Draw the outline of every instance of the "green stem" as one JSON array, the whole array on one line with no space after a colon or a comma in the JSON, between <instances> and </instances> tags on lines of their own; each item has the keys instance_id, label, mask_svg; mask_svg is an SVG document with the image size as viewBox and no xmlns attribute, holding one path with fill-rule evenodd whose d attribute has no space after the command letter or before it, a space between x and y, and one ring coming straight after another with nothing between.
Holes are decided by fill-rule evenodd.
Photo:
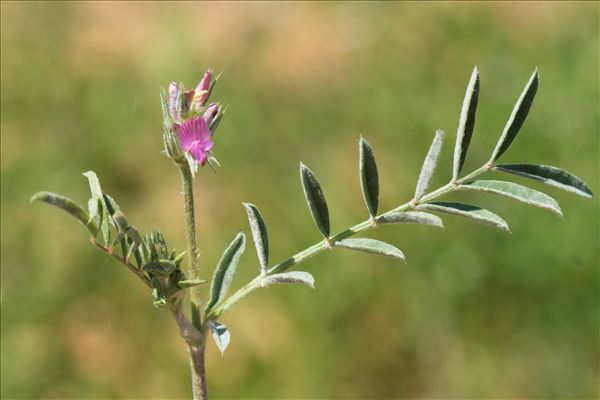
<instances>
[{"instance_id":1,"label":"green stem","mask_svg":"<svg viewBox=\"0 0 600 400\"><path fill-rule=\"evenodd\" d=\"M204 400L208 399L208 395L205 371L205 356L206 328L202 326L201 313L201 298L200 285L188 289L190 292L192 325L195 329L195 335L190 339L185 337L188 347L192 379L193 398L196 400ZM181 177L184 200L185 228L187 245L187 249L189 260L188 279L200 279L199 268L199 259L200 253L197 242L196 236L195 213L193 186L193 178L189 167L187 163L178 165ZM177 321L180 328L185 325L185 318L179 315L180 320Z\"/></svg>"},{"instance_id":2,"label":"green stem","mask_svg":"<svg viewBox=\"0 0 600 400\"><path fill-rule=\"evenodd\" d=\"M463 183L470 181L483 173L488 171L490 166L487 164L458 180L449 183L422 197L418 202L410 201L375 217L364 221L344 230L305 249L277 264L268 270L268 274L281 273L298 264L316 255L325 250L331 249L331 245L337 241L344 239L371 228L377 227L376 220L384 216L414 208L419 204L425 203L431 201L458 190ZM205 319L217 319L234 304L253 291L261 286L260 281L262 277L259 276L251 281L232 295L222 303L207 314Z\"/></svg>"},{"instance_id":3,"label":"green stem","mask_svg":"<svg viewBox=\"0 0 600 400\"><path fill-rule=\"evenodd\" d=\"M200 252L197 243L196 235L195 214L193 186L193 178L189 166L187 164L178 164L182 182L182 188L184 199L185 229L187 245L187 251L189 260L188 279L199 279L199 260ZM201 332L201 293L199 287L190 288L190 295L192 311L192 322L197 329Z\"/></svg>"}]
</instances>

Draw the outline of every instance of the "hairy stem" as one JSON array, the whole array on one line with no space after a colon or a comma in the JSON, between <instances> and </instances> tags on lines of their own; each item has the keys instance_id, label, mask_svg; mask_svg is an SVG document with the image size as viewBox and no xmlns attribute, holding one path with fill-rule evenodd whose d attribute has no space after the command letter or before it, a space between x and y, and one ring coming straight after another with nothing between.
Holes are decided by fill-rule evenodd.
<instances>
[{"instance_id":1,"label":"hairy stem","mask_svg":"<svg viewBox=\"0 0 600 400\"><path fill-rule=\"evenodd\" d=\"M175 312L175 318L180 328L180 331L188 346L192 379L193 398L196 400L207 400L208 396L205 371L205 353L206 333L202 326L201 313L201 299L200 286L189 288L190 292L192 325L196 334L192 337L185 336L186 320L179 309ZM188 279L199 279L199 259L200 253L197 242L196 236L195 213L193 186L193 178L189 166L187 164L178 164L181 176L184 201L185 227L187 245L187 249L189 260Z\"/></svg>"},{"instance_id":2,"label":"hairy stem","mask_svg":"<svg viewBox=\"0 0 600 400\"><path fill-rule=\"evenodd\" d=\"M187 245L187 250L189 262L188 275L188 279L199 279L199 259L200 253L197 242L196 236L195 213L193 186L193 179L189 167L187 164L178 164L182 182L182 188L184 199L185 229ZM201 330L201 299L200 286L190 288L190 294L192 310L192 321L198 330Z\"/></svg>"},{"instance_id":3,"label":"hairy stem","mask_svg":"<svg viewBox=\"0 0 600 400\"><path fill-rule=\"evenodd\" d=\"M192 381L193 398L196 400L207 400L208 396L205 371L205 356L206 332L198 330L186 317L181 309L180 304L171 308L173 316L179 328L180 334L187 344L189 356Z\"/></svg>"},{"instance_id":4,"label":"hairy stem","mask_svg":"<svg viewBox=\"0 0 600 400\"><path fill-rule=\"evenodd\" d=\"M375 217L359 223L332 236L327 240L323 240L301 251L277 264L268 270L268 274L281 273L298 264L316 255L325 250L331 249L331 245L338 241L349 237L361 232L377 226L373 221L383 216L398 212L406 211L420 204L434 200L457 190L461 184L468 182L490 169L492 166L487 164L458 180L451 182L424 196L418 202L410 201ZM258 277L251 281L232 295L221 304L212 310L206 315L206 319L216 319L234 304L253 291L261 286L260 281L261 277Z\"/></svg>"},{"instance_id":5,"label":"hairy stem","mask_svg":"<svg viewBox=\"0 0 600 400\"><path fill-rule=\"evenodd\" d=\"M196 400L207 400L208 396L206 379L205 368L205 348L206 344L205 335L203 337L199 345L188 345L188 348L190 360L190 364L192 375L193 398Z\"/></svg>"}]
</instances>

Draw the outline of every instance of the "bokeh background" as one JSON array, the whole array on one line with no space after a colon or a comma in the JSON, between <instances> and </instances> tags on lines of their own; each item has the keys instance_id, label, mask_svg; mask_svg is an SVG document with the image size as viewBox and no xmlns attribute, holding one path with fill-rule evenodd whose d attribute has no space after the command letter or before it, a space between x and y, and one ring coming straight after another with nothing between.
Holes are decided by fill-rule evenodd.
<instances>
[{"instance_id":1,"label":"bokeh background","mask_svg":"<svg viewBox=\"0 0 600 400\"><path fill-rule=\"evenodd\" d=\"M195 181L204 278L208 278L222 251L240 227L249 232L241 200L256 203L263 212L271 234L272 260L276 262L320 239L304 203L297 172L300 159L314 170L324 187L336 231L367 217L357 177L357 140L362 133L373 146L380 168L382 209L391 208L411 198L422 161L436 127L449 133L434 184L444 184L449 177L454 135L467 80L475 63L481 71L481 92L476 129L465 168L470 171L487 159L523 86L536 65L541 73L541 89L521 134L503 158L504 162L536 162L561 166L584 179L598 193L599 71L599 3L278 3L2 2L1 243L2 298L1 389L2 398L186 398L191 394L186 350L168 313L153 308L150 293L129 272L90 246L83 228L57 209L28 202L37 190L59 191L85 205L89 190L82 172L92 168L138 229L161 228L173 246L184 248L178 172L161 153L161 119L158 90L172 79L194 86L208 66L224 73L214 96L230 106L217 134L215 152L223 167L215 174L204 168ZM453 196L491 209L508 219L513 234L445 216L446 230L417 226L384 227L370 234L399 246L407 255L407 264L339 250L314 258L301 267L315 274L317 290L285 286L256 292L223 316L233 341L223 358L211 342L207 353L210 394L217 398L598 398L599 358L598 199L587 200L527 181L557 198L565 211L564 221L542 210L487 195ZM257 273L255 250L248 246L232 288L240 287Z\"/></svg>"}]
</instances>

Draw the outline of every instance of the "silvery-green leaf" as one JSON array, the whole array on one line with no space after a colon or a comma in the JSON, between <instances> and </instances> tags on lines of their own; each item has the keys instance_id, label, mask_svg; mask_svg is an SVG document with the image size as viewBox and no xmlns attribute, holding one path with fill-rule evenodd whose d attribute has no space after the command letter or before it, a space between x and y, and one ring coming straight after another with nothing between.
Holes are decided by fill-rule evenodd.
<instances>
[{"instance_id":1,"label":"silvery-green leaf","mask_svg":"<svg viewBox=\"0 0 600 400\"><path fill-rule=\"evenodd\" d=\"M231 284L239 259L245 248L245 237L244 233L240 231L225 251L218 263L213 276L210 289L211 295L206 307L206 311L208 312L223 300Z\"/></svg>"},{"instance_id":2,"label":"silvery-green leaf","mask_svg":"<svg viewBox=\"0 0 600 400\"><path fill-rule=\"evenodd\" d=\"M112 197L105 193L103 193L103 197L104 201L107 206L109 213L111 216L120 211L120 207Z\"/></svg>"},{"instance_id":3,"label":"silvery-green leaf","mask_svg":"<svg viewBox=\"0 0 600 400\"><path fill-rule=\"evenodd\" d=\"M443 228L443 224L441 219L437 216L429 213L416 211L407 211L403 212L396 212L389 214L385 214L377 218L376 221L379 224L388 224L411 223L421 224L434 226L438 227Z\"/></svg>"},{"instance_id":4,"label":"silvery-green leaf","mask_svg":"<svg viewBox=\"0 0 600 400\"><path fill-rule=\"evenodd\" d=\"M458 203L446 202L432 202L417 206L417 209L434 212L440 212L465 218L510 232L507 222L497 215L485 209L470 205Z\"/></svg>"},{"instance_id":5,"label":"silvery-green leaf","mask_svg":"<svg viewBox=\"0 0 600 400\"><path fill-rule=\"evenodd\" d=\"M125 214L120 211L113 213L112 215L112 219L114 223L114 224L119 232L125 232L129 224Z\"/></svg>"},{"instance_id":6,"label":"silvery-green leaf","mask_svg":"<svg viewBox=\"0 0 600 400\"><path fill-rule=\"evenodd\" d=\"M248 203L242 203L247 213L252 234L259 260L261 273L266 274L268 265L269 251L269 243L267 229L261 214L257 207L255 205Z\"/></svg>"},{"instance_id":7,"label":"silvery-green leaf","mask_svg":"<svg viewBox=\"0 0 600 400\"><path fill-rule=\"evenodd\" d=\"M524 203L546 209L562 217L561 210L557 202L549 196L541 192L535 190L512 182L489 180L480 180L459 186L460 189L492 193L517 200Z\"/></svg>"},{"instance_id":8,"label":"silvery-green leaf","mask_svg":"<svg viewBox=\"0 0 600 400\"><path fill-rule=\"evenodd\" d=\"M494 166L494 169L499 171L506 172L536 180L544 183L576 194L588 198L592 198L593 194L589 187L580 179L574 175L562 169L553 166L530 164L507 164Z\"/></svg>"},{"instance_id":9,"label":"silvery-green leaf","mask_svg":"<svg viewBox=\"0 0 600 400\"><path fill-rule=\"evenodd\" d=\"M96 174L92 171L88 171L83 173L83 174L88 180L90 187L91 194L91 198L88 205L89 207L90 218L95 218L98 214L99 210L98 209L98 200L102 198L102 190L98 179Z\"/></svg>"},{"instance_id":10,"label":"silvery-green leaf","mask_svg":"<svg viewBox=\"0 0 600 400\"><path fill-rule=\"evenodd\" d=\"M213 320L209 320L209 326L211 330L212 336L218 348L222 355L224 353L230 342L230 334L226 326L218 322Z\"/></svg>"},{"instance_id":11,"label":"silvery-green leaf","mask_svg":"<svg viewBox=\"0 0 600 400\"><path fill-rule=\"evenodd\" d=\"M490 159L491 162L495 162L508 148L516 137L527 117L537 91L539 80L538 70L536 69L529 80L516 103Z\"/></svg>"},{"instance_id":12,"label":"silvery-green leaf","mask_svg":"<svg viewBox=\"0 0 600 400\"><path fill-rule=\"evenodd\" d=\"M83 174L88 180L92 197L99 198L103 197L102 196L102 190L97 175L92 171L87 171L83 173Z\"/></svg>"},{"instance_id":13,"label":"silvery-green leaf","mask_svg":"<svg viewBox=\"0 0 600 400\"><path fill-rule=\"evenodd\" d=\"M444 136L444 131L438 129L424 161L419 177L415 192L414 200L417 201L421 198L426 191L429 185L434 172L437 165L443 142Z\"/></svg>"},{"instance_id":14,"label":"silvery-green leaf","mask_svg":"<svg viewBox=\"0 0 600 400\"><path fill-rule=\"evenodd\" d=\"M207 281L206 280L198 279L188 279L184 280L181 280L177 282L178 286L183 289L192 287L207 283Z\"/></svg>"},{"instance_id":15,"label":"silvery-green leaf","mask_svg":"<svg viewBox=\"0 0 600 400\"><path fill-rule=\"evenodd\" d=\"M105 245L108 246L112 245L111 235L110 228L110 218L108 210L102 198L96 200L97 206L97 215L103 240Z\"/></svg>"},{"instance_id":16,"label":"silvery-green leaf","mask_svg":"<svg viewBox=\"0 0 600 400\"><path fill-rule=\"evenodd\" d=\"M275 274L266 276L262 278L260 282L261 286L265 287L269 286L273 284L285 283L298 284L303 284L310 287L314 289L314 277L310 273L301 271L294 271L288 272Z\"/></svg>"},{"instance_id":17,"label":"silvery-green leaf","mask_svg":"<svg viewBox=\"0 0 600 400\"><path fill-rule=\"evenodd\" d=\"M387 243L373 239L363 238L358 238L356 239L343 239L334 243L335 246L364 252L374 254L385 256L405 261L404 254L397 248Z\"/></svg>"},{"instance_id":18,"label":"silvery-green leaf","mask_svg":"<svg viewBox=\"0 0 600 400\"><path fill-rule=\"evenodd\" d=\"M378 173L376 162L371 146L362 136L359 143L359 167L361 188L366 205L371 216L373 217L377 214L379 190Z\"/></svg>"},{"instance_id":19,"label":"silvery-green leaf","mask_svg":"<svg viewBox=\"0 0 600 400\"><path fill-rule=\"evenodd\" d=\"M89 213L68 198L55 193L45 192L39 192L33 195L30 202L40 201L57 207L65 211L78 220L81 224L85 226L93 237L98 236L98 227L95 221L90 218Z\"/></svg>"},{"instance_id":20,"label":"silvery-green leaf","mask_svg":"<svg viewBox=\"0 0 600 400\"><path fill-rule=\"evenodd\" d=\"M478 105L479 83L479 73L477 67L475 67L470 78L466 91L460 115L454 154L453 173L453 180L458 179L464 163L474 128L477 105Z\"/></svg>"},{"instance_id":21,"label":"silvery-green leaf","mask_svg":"<svg viewBox=\"0 0 600 400\"><path fill-rule=\"evenodd\" d=\"M98 218L98 224L103 237L104 243L107 247L112 244L110 232L110 215L104 199L102 190L97 175L92 171L88 171L83 173L83 174L88 180L92 197L88 203L90 214L90 219Z\"/></svg>"},{"instance_id":22,"label":"silvery-green leaf","mask_svg":"<svg viewBox=\"0 0 600 400\"><path fill-rule=\"evenodd\" d=\"M90 221L94 220L99 214L99 210L101 210L101 208L99 208L99 202L97 198L91 197L88 201L88 208Z\"/></svg>"},{"instance_id":23,"label":"silvery-green leaf","mask_svg":"<svg viewBox=\"0 0 600 400\"><path fill-rule=\"evenodd\" d=\"M300 167L300 173L304 194L312 216L318 228L326 239L330 234L330 225L328 207L323 192L319 183L313 172L301 162Z\"/></svg>"}]
</instances>

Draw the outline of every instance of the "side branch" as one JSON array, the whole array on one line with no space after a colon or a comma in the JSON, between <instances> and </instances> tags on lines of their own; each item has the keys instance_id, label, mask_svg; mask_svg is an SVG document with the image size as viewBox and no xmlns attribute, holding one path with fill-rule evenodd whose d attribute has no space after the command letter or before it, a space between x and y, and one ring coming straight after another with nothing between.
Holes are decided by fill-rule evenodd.
<instances>
[{"instance_id":1,"label":"side branch","mask_svg":"<svg viewBox=\"0 0 600 400\"><path fill-rule=\"evenodd\" d=\"M100 244L93 238L91 240L92 244L100 249L107 254L111 256L125 266L136 275L151 289L151 283L147 276L137 267L133 265L120 256L111 251Z\"/></svg>"},{"instance_id":2,"label":"side branch","mask_svg":"<svg viewBox=\"0 0 600 400\"><path fill-rule=\"evenodd\" d=\"M372 222L380 218L394 213L406 211L414 208L419 205L439 198L455 191L459 189L461 185L470 181L489 170L489 166L485 165L462 178L454 182L447 184L428 194L418 201L410 201L384 213L359 223L311 246L301 251L277 264L268 270L269 275L283 272L303 262L325 250L331 249L331 245L338 241L352 236L360 232L362 232L378 226ZM228 309L234 304L253 291L261 287L259 276L241 288L222 303L209 312L205 317L207 319L217 319Z\"/></svg>"}]
</instances>

